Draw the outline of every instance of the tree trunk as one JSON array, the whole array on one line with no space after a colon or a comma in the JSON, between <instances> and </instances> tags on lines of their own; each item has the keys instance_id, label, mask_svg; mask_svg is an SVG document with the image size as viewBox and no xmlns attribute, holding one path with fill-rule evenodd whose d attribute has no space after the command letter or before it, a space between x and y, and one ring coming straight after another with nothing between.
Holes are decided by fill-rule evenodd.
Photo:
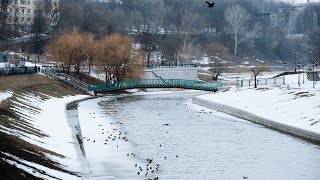
<instances>
[{"instance_id":1,"label":"tree trunk","mask_svg":"<svg viewBox=\"0 0 320 180\"><path fill-rule=\"evenodd\" d=\"M254 88L257 88L257 76L254 76L255 81Z\"/></svg>"},{"instance_id":2,"label":"tree trunk","mask_svg":"<svg viewBox=\"0 0 320 180\"><path fill-rule=\"evenodd\" d=\"M234 46L234 57L236 60L237 52L237 47L238 43L237 40L238 42L237 33L236 31L235 34L234 41L235 39Z\"/></svg>"},{"instance_id":3,"label":"tree trunk","mask_svg":"<svg viewBox=\"0 0 320 180\"><path fill-rule=\"evenodd\" d=\"M105 81L108 82L108 77L107 70L105 70Z\"/></svg>"}]
</instances>

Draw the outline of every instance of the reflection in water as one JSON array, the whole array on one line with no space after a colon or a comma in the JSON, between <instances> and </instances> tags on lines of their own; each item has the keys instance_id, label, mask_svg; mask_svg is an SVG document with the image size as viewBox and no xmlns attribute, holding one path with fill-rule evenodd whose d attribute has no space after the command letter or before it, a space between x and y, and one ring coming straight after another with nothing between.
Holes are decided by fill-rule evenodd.
<instances>
[{"instance_id":1,"label":"reflection in water","mask_svg":"<svg viewBox=\"0 0 320 180\"><path fill-rule=\"evenodd\" d=\"M144 159L151 158L162 167L156 172L160 179L241 179L245 177L249 179L315 179L319 178L320 163L320 151L319 146L276 132L255 124L211 110L202 108L198 109L191 104L189 99L198 93L174 93L172 94L166 94L122 97L112 101L105 101L98 103L107 111L109 116L116 121L124 123L124 129L128 133L128 137L135 146L137 154L137 158ZM163 124L170 124L170 126L163 126Z\"/></svg>"}]
</instances>

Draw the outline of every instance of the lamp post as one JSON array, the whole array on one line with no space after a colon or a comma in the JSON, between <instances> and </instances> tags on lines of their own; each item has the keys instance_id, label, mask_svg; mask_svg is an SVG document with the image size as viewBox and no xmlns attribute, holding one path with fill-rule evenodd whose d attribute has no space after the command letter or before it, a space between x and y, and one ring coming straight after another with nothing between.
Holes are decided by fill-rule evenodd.
<instances>
[{"instance_id":1,"label":"lamp post","mask_svg":"<svg viewBox=\"0 0 320 180\"><path fill-rule=\"evenodd\" d=\"M319 64L317 63L319 63L317 60L315 63L314 61L313 72L314 79L313 84L313 88L315 88L315 85L318 79L319 75L319 74L318 72L316 77L315 74L315 66L316 68Z\"/></svg>"},{"instance_id":2,"label":"lamp post","mask_svg":"<svg viewBox=\"0 0 320 180\"><path fill-rule=\"evenodd\" d=\"M300 88L300 73L298 73L298 84ZM298 70L300 70L300 62L298 62Z\"/></svg>"},{"instance_id":3,"label":"lamp post","mask_svg":"<svg viewBox=\"0 0 320 180\"><path fill-rule=\"evenodd\" d=\"M304 83L304 76L305 72L304 68L305 66L305 62L302 62L303 70L303 85Z\"/></svg>"},{"instance_id":4,"label":"lamp post","mask_svg":"<svg viewBox=\"0 0 320 180\"><path fill-rule=\"evenodd\" d=\"M310 50L310 62L309 62L311 66L313 64L312 59L312 52L314 51ZM310 66L310 68L311 68L311 67Z\"/></svg>"},{"instance_id":5,"label":"lamp post","mask_svg":"<svg viewBox=\"0 0 320 180\"><path fill-rule=\"evenodd\" d=\"M315 64L312 64L313 70L313 88L315 88L315 74L314 67L315 69Z\"/></svg>"},{"instance_id":6,"label":"lamp post","mask_svg":"<svg viewBox=\"0 0 320 180\"><path fill-rule=\"evenodd\" d=\"M297 66L296 61L296 57L297 51L294 52L295 56L295 73L296 71L296 64Z\"/></svg>"},{"instance_id":7,"label":"lamp post","mask_svg":"<svg viewBox=\"0 0 320 180\"><path fill-rule=\"evenodd\" d=\"M284 74L283 75L283 85L285 85L285 74ZM284 72L285 73L285 70L286 62L284 62Z\"/></svg>"}]
</instances>

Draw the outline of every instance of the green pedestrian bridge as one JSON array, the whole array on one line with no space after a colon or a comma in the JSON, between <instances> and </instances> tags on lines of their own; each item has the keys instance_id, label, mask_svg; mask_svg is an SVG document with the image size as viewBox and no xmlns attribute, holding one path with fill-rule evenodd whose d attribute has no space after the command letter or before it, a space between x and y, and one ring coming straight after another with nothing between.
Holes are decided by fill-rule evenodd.
<instances>
[{"instance_id":1,"label":"green pedestrian bridge","mask_svg":"<svg viewBox=\"0 0 320 180\"><path fill-rule=\"evenodd\" d=\"M91 85L88 85L87 89L88 91L92 91L95 93L99 93L111 91L123 90L127 89L148 88L176 88L191 89L198 90L213 91L215 92L220 88L226 87L228 85L226 83L216 82L207 82L194 80L172 79L143 79L139 80L127 80L115 82L111 82Z\"/></svg>"}]
</instances>

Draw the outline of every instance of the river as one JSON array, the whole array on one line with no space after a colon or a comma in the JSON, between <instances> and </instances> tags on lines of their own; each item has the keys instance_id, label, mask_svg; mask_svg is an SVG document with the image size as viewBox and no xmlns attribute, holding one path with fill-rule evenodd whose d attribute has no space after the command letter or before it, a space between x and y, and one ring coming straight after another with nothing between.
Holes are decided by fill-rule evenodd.
<instances>
[{"instance_id":1,"label":"river","mask_svg":"<svg viewBox=\"0 0 320 180\"><path fill-rule=\"evenodd\" d=\"M265 179L279 180L286 179L320 179L320 146L269 129L222 113L195 105L191 103L191 98L204 92L192 92L158 93L146 93L121 96L112 99L106 98L100 98L86 101L79 104L79 117L82 133L84 137L84 146L87 156L88 165L92 179L141 179L158 177L165 180L178 179L252 179L256 180Z\"/></svg>"}]
</instances>

